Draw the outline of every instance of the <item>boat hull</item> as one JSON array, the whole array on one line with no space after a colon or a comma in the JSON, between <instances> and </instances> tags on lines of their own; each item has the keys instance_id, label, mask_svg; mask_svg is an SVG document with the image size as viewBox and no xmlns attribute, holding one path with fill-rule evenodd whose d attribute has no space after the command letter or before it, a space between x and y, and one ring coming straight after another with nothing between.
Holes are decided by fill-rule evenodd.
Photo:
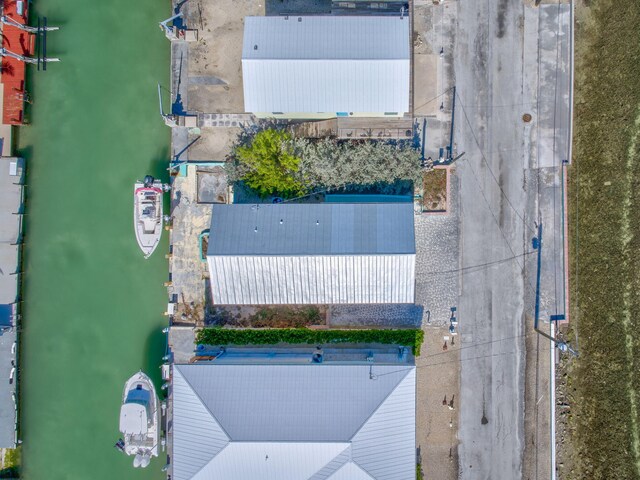
<instances>
[{"instance_id":1,"label":"boat hull","mask_svg":"<svg viewBox=\"0 0 640 480\"><path fill-rule=\"evenodd\" d=\"M126 454L134 457L133 467L145 467L149 464L151 457L157 457L160 436L161 416L159 402L153 382L147 375L140 371L127 380L124 387L120 417L120 431L123 437L122 451Z\"/></svg>"},{"instance_id":2,"label":"boat hull","mask_svg":"<svg viewBox=\"0 0 640 480\"><path fill-rule=\"evenodd\" d=\"M163 206L163 186L161 182L156 180L152 185L146 185L141 182L136 182L134 188L134 228L137 242L143 253L145 259L151 256L159 244L162 232Z\"/></svg>"}]
</instances>

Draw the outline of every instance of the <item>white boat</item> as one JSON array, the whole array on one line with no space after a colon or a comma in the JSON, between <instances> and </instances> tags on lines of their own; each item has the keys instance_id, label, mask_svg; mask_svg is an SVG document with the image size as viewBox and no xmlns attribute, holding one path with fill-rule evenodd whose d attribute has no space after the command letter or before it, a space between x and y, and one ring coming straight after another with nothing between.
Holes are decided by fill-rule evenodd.
<instances>
[{"instance_id":1,"label":"white boat","mask_svg":"<svg viewBox=\"0 0 640 480\"><path fill-rule=\"evenodd\" d=\"M163 192L166 188L160 181L155 179L151 176L147 175L143 182L137 181L134 188L134 226L137 242L144 254L144 259L149 258L156 248L159 243L162 232L163 214Z\"/></svg>"},{"instance_id":2,"label":"white boat","mask_svg":"<svg viewBox=\"0 0 640 480\"><path fill-rule=\"evenodd\" d=\"M122 404L120 412L119 429L124 437L115 445L128 455L134 455L133 466L143 468L148 466L153 456L158 456L158 450L160 423L160 414L159 403L153 383L147 375L140 371L131 377L125 384Z\"/></svg>"}]
</instances>

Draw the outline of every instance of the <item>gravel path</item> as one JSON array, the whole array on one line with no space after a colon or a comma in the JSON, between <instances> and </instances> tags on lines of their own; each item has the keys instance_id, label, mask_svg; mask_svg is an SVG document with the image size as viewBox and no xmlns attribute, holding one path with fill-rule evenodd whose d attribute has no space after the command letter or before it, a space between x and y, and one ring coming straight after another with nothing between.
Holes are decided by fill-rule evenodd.
<instances>
[{"instance_id":1,"label":"gravel path","mask_svg":"<svg viewBox=\"0 0 640 480\"><path fill-rule=\"evenodd\" d=\"M451 307L456 306L459 293L459 232L458 180L456 175L452 171L450 194L450 209L447 215L433 214L416 216L415 228L416 240L416 304L423 307L423 324L442 325L448 324L451 313Z\"/></svg>"}]
</instances>

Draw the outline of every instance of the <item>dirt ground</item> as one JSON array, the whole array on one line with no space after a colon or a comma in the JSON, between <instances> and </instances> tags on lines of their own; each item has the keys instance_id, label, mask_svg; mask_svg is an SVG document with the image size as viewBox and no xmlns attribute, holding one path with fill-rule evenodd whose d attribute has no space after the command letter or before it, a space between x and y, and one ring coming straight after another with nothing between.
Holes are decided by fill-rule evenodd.
<instances>
[{"instance_id":1,"label":"dirt ground","mask_svg":"<svg viewBox=\"0 0 640 480\"><path fill-rule=\"evenodd\" d=\"M453 14L455 9L446 4L435 6L432 1L415 0L413 11L413 107L415 116L436 116L439 112L440 103L445 99L438 96L447 88L445 70L450 70L450 59L453 49L451 43L443 44L451 41L451 33Z\"/></svg>"},{"instance_id":2,"label":"dirt ground","mask_svg":"<svg viewBox=\"0 0 640 480\"><path fill-rule=\"evenodd\" d=\"M263 0L219 0L213 1L200 0L189 4L187 23L199 30L199 41L190 45L188 73L190 80L188 91L188 110L212 113L244 113L244 106L241 63L244 23L244 16L264 16L265 9ZM194 84L196 77L201 84Z\"/></svg>"},{"instance_id":3,"label":"dirt ground","mask_svg":"<svg viewBox=\"0 0 640 480\"><path fill-rule=\"evenodd\" d=\"M206 127L199 129L202 131L197 135L190 135L189 142L194 141L198 136L200 137L189 149L189 159L192 161L225 161L227 156L231 152L231 148L242 128L234 127Z\"/></svg>"},{"instance_id":4,"label":"dirt ground","mask_svg":"<svg viewBox=\"0 0 640 480\"><path fill-rule=\"evenodd\" d=\"M525 378L525 444L523 464L523 478L540 479L550 478L550 470L551 466L549 454L551 444L550 433L550 386L549 382L550 360L550 341L534 331L532 318L527 317L526 324L526 355ZM549 334L549 326L540 324L540 328Z\"/></svg>"},{"instance_id":5,"label":"dirt ground","mask_svg":"<svg viewBox=\"0 0 640 480\"><path fill-rule=\"evenodd\" d=\"M448 328L424 326L425 337L421 356L416 359L417 373L416 422L416 436L418 457L425 479L442 480L456 480L458 476L457 437L458 417L460 342L459 337L449 336ZM447 350L442 350L447 336ZM451 401L454 409L450 409ZM450 344L453 338L454 344ZM446 396L446 404L443 404Z\"/></svg>"},{"instance_id":6,"label":"dirt ground","mask_svg":"<svg viewBox=\"0 0 640 480\"><path fill-rule=\"evenodd\" d=\"M447 207L447 170L440 168L438 168L424 174L423 179L423 187L424 191L423 198L423 211L444 211Z\"/></svg>"},{"instance_id":7,"label":"dirt ground","mask_svg":"<svg viewBox=\"0 0 640 480\"><path fill-rule=\"evenodd\" d=\"M223 306L211 307L208 313L206 325L222 326L226 325L235 327L254 328L299 328L326 324L327 306L323 305L295 306Z\"/></svg>"}]
</instances>

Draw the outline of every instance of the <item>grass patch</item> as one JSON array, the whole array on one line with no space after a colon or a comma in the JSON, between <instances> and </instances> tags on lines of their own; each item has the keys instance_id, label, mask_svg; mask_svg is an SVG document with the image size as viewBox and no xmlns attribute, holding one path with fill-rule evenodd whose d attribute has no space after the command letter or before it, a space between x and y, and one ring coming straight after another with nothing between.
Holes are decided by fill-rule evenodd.
<instances>
[{"instance_id":1,"label":"grass patch","mask_svg":"<svg viewBox=\"0 0 640 480\"><path fill-rule=\"evenodd\" d=\"M0 479L16 479L20 477L21 450L19 446L18 448L12 449L6 449L4 458L3 467L0 471Z\"/></svg>"},{"instance_id":2,"label":"grass patch","mask_svg":"<svg viewBox=\"0 0 640 480\"><path fill-rule=\"evenodd\" d=\"M325 323L318 308L314 306L309 306L305 307L263 307L248 319L254 328L281 328L292 327L299 328L312 325L319 325Z\"/></svg>"},{"instance_id":3,"label":"grass patch","mask_svg":"<svg viewBox=\"0 0 640 480\"><path fill-rule=\"evenodd\" d=\"M255 309L251 307L238 307L234 306L212 307L211 312L211 321L207 326L214 327L220 327L227 326L233 328L299 328L322 325L326 324L326 307L313 305L299 306L281 305L277 306L268 306Z\"/></svg>"},{"instance_id":4,"label":"grass patch","mask_svg":"<svg viewBox=\"0 0 640 480\"><path fill-rule=\"evenodd\" d=\"M196 343L212 345L273 345L281 343L314 345L319 344L344 343L369 343L392 344L406 346L410 346L414 355L419 357L421 346L423 342L423 331L418 329L386 330L314 330L303 328L257 330L253 329L234 329L206 328L199 331L196 336Z\"/></svg>"},{"instance_id":5,"label":"grass patch","mask_svg":"<svg viewBox=\"0 0 640 480\"><path fill-rule=\"evenodd\" d=\"M640 92L640 43L637 38L640 21L640 3L635 0L602 0L589 3L592 11L577 28L574 151L574 163L569 172L569 203L572 321L568 337L573 338L578 331L580 357L568 365L567 397L572 408L568 418L570 436L559 450L571 460L571 468L559 471L562 478L599 480L640 478L640 460L637 422L640 385L640 294L640 192L639 124ZM583 6L579 18L586 13ZM576 290L576 274L580 285Z\"/></svg>"},{"instance_id":6,"label":"grass patch","mask_svg":"<svg viewBox=\"0 0 640 480\"><path fill-rule=\"evenodd\" d=\"M423 197L423 211L444 211L447 207L447 169L434 169L423 174L423 188L424 192Z\"/></svg>"}]
</instances>

